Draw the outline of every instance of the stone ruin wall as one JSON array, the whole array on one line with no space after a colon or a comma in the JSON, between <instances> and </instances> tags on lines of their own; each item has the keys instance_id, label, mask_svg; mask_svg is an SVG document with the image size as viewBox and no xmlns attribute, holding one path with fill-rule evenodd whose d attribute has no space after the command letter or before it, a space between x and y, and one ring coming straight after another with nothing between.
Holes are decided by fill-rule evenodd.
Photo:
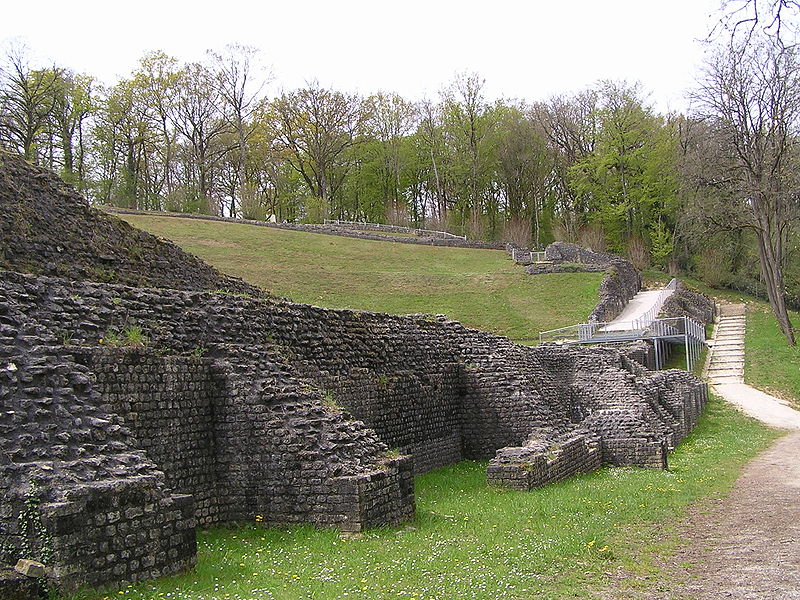
<instances>
[{"instance_id":1,"label":"stone ruin wall","mask_svg":"<svg viewBox=\"0 0 800 600\"><path fill-rule=\"evenodd\" d=\"M25 476L41 477L41 489L69 491L70 500L46 497L42 509L56 548L56 564L72 566L57 574L65 585L137 580L188 567L193 559L193 524L251 520L261 514L267 523L309 522L352 530L405 520L414 514L413 474L468 458L491 459L489 481L530 488L608 463L659 466L699 413L706 388L696 380L649 374L617 352L598 349L530 348L441 319L422 316L409 318L325 309L270 300L214 294L77 283L5 272L0 283L3 371L13 385L4 386L4 404L20 401L20 389L30 394L26 425L32 436L67 435L66 451L89 455L57 464L55 476L46 469L52 457L33 441L8 434L13 463L0 466L9 487L0 491L12 498L25 488ZM88 523L163 534L137 551L108 551L112 541L69 529L69 515L85 514L88 506L97 507ZM21 378L40 362L54 366L43 378L77 377L80 394L66 400L44 388L27 386ZM144 349L114 348L98 341L135 323L151 338ZM44 433L52 411L66 413L56 432ZM132 478L146 493L124 493ZM6 506L3 522L13 523L13 508ZM96 500L74 500L90 488ZM148 518L165 519L165 527L154 527ZM139 508L122 504L139 497ZM39 455L25 457L26 444ZM41 402L39 418L30 407Z\"/></svg>"},{"instance_id":2,"label":"stone ruin wall","mask_svg":"<svg viewBox=\"0 0 800 600\"><path fill-rule=\"evenodd\" d=\"M627 304L641 288L641 278L639 273L630 261L615 255L596 252L578 245L561 242L555 242L547 247L545 257L549 260L558 263L576 263L587 266L592 270L601 268L607 272L601 283L599 292L600 300L589 316L589 322L609 322L621 314Z\"/></svg>"},{"instance_id":3,"label":"stone ruin wall","mask_svg":"<svg viewBox=\"0 0 800 600\"><path fill-rule=\"evenodd\" d=\"M609 463L663 467L667 453L693 425L705 399L705 385L686 374L649 374L622 353L604 349L530 348L432 316L400 317L323 309L271 299L261 290L222 274L176 247L95 210L53 175L0 152L0 266L12 270L0 272L0 530L0 562L24 551L47 557L53 578L64 587L134 581L182 571L195 564L195 525L253 520L259 514L266 523L308 522L348 530L401 522L414 515L413 475L467 458L490 460L488 481L528 489ZM140 349L109 345L109 333L121 339L129 326L140 325L150 340ZM37 506L31 516L19 518L27 499ZM67 280L99 280L107 283L73 283Z\"/></svg>"}]
</instances>

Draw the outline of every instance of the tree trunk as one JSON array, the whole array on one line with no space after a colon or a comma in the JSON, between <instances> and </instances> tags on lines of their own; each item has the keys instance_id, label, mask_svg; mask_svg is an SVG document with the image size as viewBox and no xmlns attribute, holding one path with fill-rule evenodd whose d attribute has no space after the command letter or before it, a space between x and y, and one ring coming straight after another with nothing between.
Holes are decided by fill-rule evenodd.
<instances>
[{"instance_id":1,"label":"tree trunk","mask_svg":"<svg viewBox=\"0 0 800 600\"><path fill-rule=\"evenodd\" d=\"M761 229L756 230L761 270L764 276L769 301L780 328L790 346L796 345L793 328L788 313L785 301L781 248L780 241L777 242L777 247L775 247L769 233Z\"/></svg>"}]
</instances>

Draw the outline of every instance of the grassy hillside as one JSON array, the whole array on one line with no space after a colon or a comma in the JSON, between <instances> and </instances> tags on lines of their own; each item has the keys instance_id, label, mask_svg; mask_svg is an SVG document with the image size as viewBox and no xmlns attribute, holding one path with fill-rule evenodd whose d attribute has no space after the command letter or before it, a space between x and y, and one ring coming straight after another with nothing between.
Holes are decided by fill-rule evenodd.
<instances>
[{"instance_id":1,"label":"grassy hillside","mask_svg":"<svg viewBox=\"0 0 800 600\"><path fill-rule=\"evenodd\" d=\"M171 240L225 272L295 301L333 308L349 308L398 314L419 313L445 314L470 326L516 338L536 337L539 331L583 322L598 300L597 291L602 275L574 273L528 276L501 251L437 247L374 241L280 230L249 225L168 217L124 215L125 219L135 226Z\"/></svg>"}]
</instances>

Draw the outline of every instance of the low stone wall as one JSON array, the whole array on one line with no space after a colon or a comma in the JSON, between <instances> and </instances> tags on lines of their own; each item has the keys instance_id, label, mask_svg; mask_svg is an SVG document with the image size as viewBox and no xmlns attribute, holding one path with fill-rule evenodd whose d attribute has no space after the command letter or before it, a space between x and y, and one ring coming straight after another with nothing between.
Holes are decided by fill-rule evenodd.
<instances>
[{"instance_id":1,"label":"low stone wall","mask_svg":"<svg viewBox=\"0 0 800 600\"><path fill-rule=\"evenodd\" d=\"M65 589L87 586L93 587L111 582L133 582L182 572L195 566L196 556L194 506L190 495L165 495L159 479L128 477L120 481L100 485L84 484L70 492L66 501L41 505L42 524L53 542L54 555L49 562L49 576Z\"/></svg>"},{"instance_id":2,"label":"low stone wall","mask_svg":"<svg viewBox=\"0 0 800 600\"><path fill-rule=\"evenodd\" d=\"M41 600L47 597L46 591L43 586L43 580L26 576L19 573L10 568L4 568L0 567L0 597L4 600Z\"/></svg>"},{"instance_id":3,"label":"low stone wall","mask_svg":"<svg viewBox=\"0 0 800 600\"><path fill-rule=\"evenodd\" d=\"M570 437L563 441L548 444L541 442L522 447L501 449L491 462L487 470L487 479L490 484L500 485L519 490L529 490L582 473L591 472L601 467L603 455L601 451L599 437L578 435Z\"/></svg>"},{"instance_id":4,"label":"low stone wall","mask_svg":"<svg viewBox=\"0 0 800 600\"><path fill-rule=\"evenodd\" d=\"M148 215L192 219L217 221L266 227L270 228L338 236L365 240L448 247L503 250L506 245L502 242L495 242L426 236L405 237L374 234L341 226L313 224L287 223L273 223L262 221L186 213L178 213L158 211L143 211L106 206L98 207L108 213L120 215Z\"/></svg>"},{"instance_id":5,"label":"low stone wall","mask_svg":"<svg viewBox=\"0 0 800 600\"><path fill-rule=\"evenodd\" d=\"M545 252L546 258L557 263L570 263L591 266L592 270L602 267L607 273L600 285L600 301L589 316L589 322L605 322L613 320L622 312L629 301L641 288L641 277L633 265L627 260L615 255L595 252L577 245L560 242L555 242L548 246Z\"/></svg>"},{"instance_id":6,"label":"low stone wall","mask_svg":"<svg viewBox=\"0 0 800 600\"><path fill-rule=\"evenodd\" d=\"M707 400L706 384L684 371L649 372L642 366L609 347L589 348L566 348L549 356L550 366L564 377L556 391L564 403L562 407L576 425L573 430L565 432L535 430L524 444L514 448L504 448L498 451L488 470L490 481L507 484L517 489L529 489L543 485L563 476L571 476L601 464L616 465L632 465L649 468L666 468L668 452L684 439L697 422ZM615 368L628 374L621 378Z\"/></svg>"},{"instance_id":7,"label":"low stone wall","mask_svg":"<svg viewBox=\"0 0 800 600\"><path fill-rule=\"evenodd\" d=\"M685 282L679 281L676 290L665 302L659 315L660 318L667 318L687 316L699 323L707 325L713 323L715 314L716 306L714 301L709 297L699 292L689 289Z\"/></svg>"}]
</instances>

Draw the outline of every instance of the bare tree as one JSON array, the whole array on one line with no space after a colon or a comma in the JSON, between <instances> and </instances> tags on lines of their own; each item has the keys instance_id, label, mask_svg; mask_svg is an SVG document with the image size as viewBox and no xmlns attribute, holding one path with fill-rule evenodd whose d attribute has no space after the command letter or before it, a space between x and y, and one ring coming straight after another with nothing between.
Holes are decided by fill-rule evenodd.
<instances>
[{"instance_id":1,"label":"bare tree","mask_svg":"<svg viewBox=\"0 0 800 600\"><path fill-rule=\"evenodd\" d=\"M720 11L721 15L709 37L714 37L723 32L729 32L732 38L742 34L747 41L757 32L771 36L783 46L788 41L790 45L794 43L793 37L798 33L797 24L795 20L800 14L800 3L796 0L722 0Z\"/></svg>"},{"instance_id":2,"label":"bare tree","mask_svg":"<svg viewBox=\"0 0 800 600\"><path fill-rule=\"evenodd\" d=\"M206 202L210 212L214 212L213 200L211 196L213 168L217 159L224 155L228 147L220 144L220 138L229 128L228 122L223 118L219 93L212 74L204 65L193 63L186 66L180 75L177 101L175 111L175 128L188 142L197 172L197 190L200 202Z\"/></svg>"},{"instance_id":3,"label":"bare tree","mask_svg":"<svg viewBox=\"0 0 800 600\"><path fill-rule=\"evenodd\" d=\"M548 139L553 155L553 170L556 181L557 195L560 215L567 239L573 241L577 239L582 220L587 211L582 199L574 192L570 184L569 170L574 164L592 154L596 145L598 133L597 112L600 105L597 90L588 90L571 97L555 97L545 104L535 106L534 115Z\"/></svg>"},{"instance_id":4,"label":"bare tree","mask_svg":"<svg viewBox=\"0 0 800 600\"><path fill-rule=\"evenodd\" d=\"M3 118L0 124L0 136L8 147L17 149L28 161L37 161L36 144L47 124L54 109L55 91L62 71L54 67L47 69L34 69L30 66L23 47L12 47L6 57L6 63L0 70L2 77L2 85L0 89L0 102L3 108Z\"/></svg>"},{"instance_id":5,"label":"bare tree","mask_svg":"<svg viewBox=\"0 0 800 600\"><path fill-rule=\"evenodd\" d=\"M762 276L771 306L781 329L790 345L795 345L794 332L786 309L784 278L788 236L800 217L798 198L800 183L797 170L800 159L800 73L797 53L768 35L736 44L732 43L710 60L696 95L700 115L707 123L707 135L697 140L693 174L701 213L710 224L720 229L751 229L756 236Z\"/></svg>"},{"instance_id":6,"label":"bare tree","mask_svg":"<svg viewBox=\"0 0 800 600\"><path fill-rule=\"evenodd\" d=\"M241 187L245 185L246 172L247 142L253 130L252 124L248 125L251 116L258 105L259 98L269 79L259 76L259 68L254 63L258 55L258 50L252 47L233 44L225 47L223 53L208 51L216 68L217 89L226 107L225 112L231 126L235 130L238 144L237 160L237 183L241 193ZM231 196L231 216L236 216L236 198Z\"/></svg>"}]
</instances>

